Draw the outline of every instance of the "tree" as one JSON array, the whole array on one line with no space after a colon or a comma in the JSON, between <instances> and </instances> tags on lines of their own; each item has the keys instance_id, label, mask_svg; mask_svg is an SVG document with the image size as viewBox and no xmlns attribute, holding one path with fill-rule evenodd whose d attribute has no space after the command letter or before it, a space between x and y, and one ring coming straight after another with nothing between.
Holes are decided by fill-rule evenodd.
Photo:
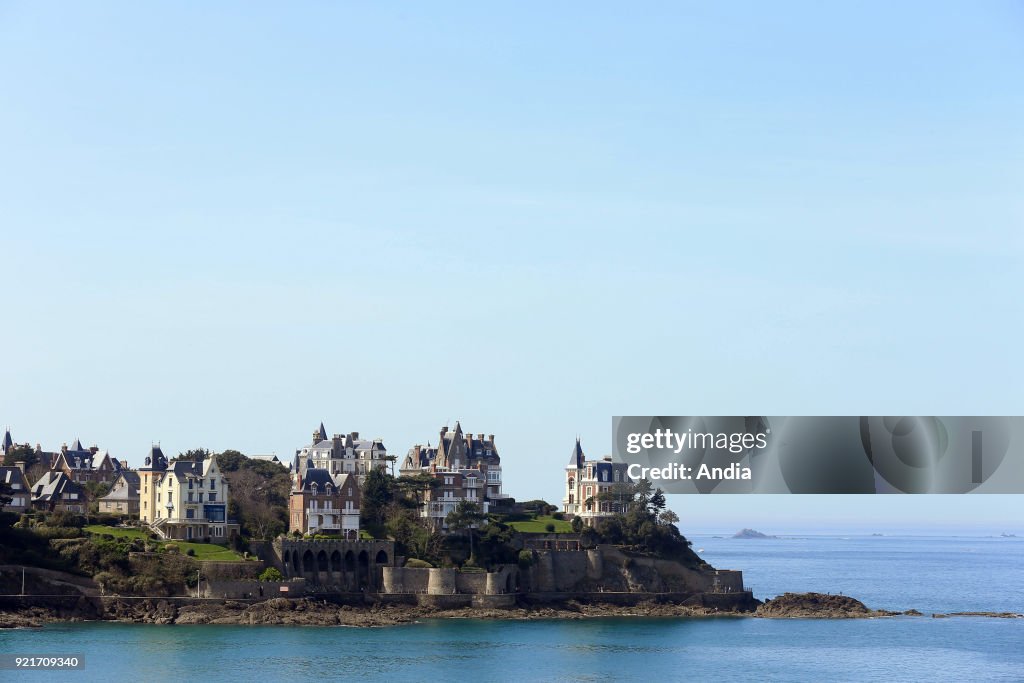
<instances>
[{"instance_id":1,"label":"tree","mask_svg":"<svg viewBox=\"0 0 1024 683\"><path fill-rule=\"evenodd\" d=\"M281 471L272 477L263 476L253 467L245 466L226 475L230 488L229 496L233 510L249 536L253 538L271 538L284 531L285 527L284 521L287 517L287 502L290 486L290 480L286 472Z\"/></svg>"},{"instance_id":2,"label":"tree","mask_svg":"<svg viewBox=\"0 0 1024 683\"><path fill-rule=\"evenodd\" d=\"M39 456L35 450L27 444L14 446L6 452L3 461L3 466L14 466L19 462L24 462L24 466L26 471L39 463Z\"/></svg>"},{"instance_id":3,"label":"tree","mask_svg":"<svg viewBox=\"0 0 1024 683\"><path fill-rule=\"evenodd\" d=\"M479 504L471 501L462 500L456 505L455 509L448 513L445 519L448 528L454 531L468 530L470 541L470 559L473 559L473 552L474 530L488 520Z\"/></svg>"},{"instance_id":4,"label":"tree","mask_svg":"<svg viewBox=\"0 0 1024 683\"><path fill-rule=\"evenodd\" d=\"M362 489L361 512L361 518L365 524L379 527L384 524L386 517L386 510L389 504L394 500L396 487L394 478L380 468L372 468L365 478Z\"/></svg>"},{"instance_id":5,"label":"tree","mask_svg":"<svg viewBox=\"0 0 1024 683\"><path fill-rule=\"evenodd\" d=\"M205 448L195 448L179 453L176 460L189 461L193 461L193 462L205 459L211 455L211 451Z\"/></svg>"},{"instance_id":6,"label":"tree","mask_svg":"<svg viewBox=\"0 0 1024 683\"><path fill-rule=\"evenodd\" d=\"M572 519L571 524L572 531L575 533L580 533L583 528L583 521L581 517L577 516Z\"/></svg>"},{"instance_id":7,"label":"tree","mask_svg":"<svg viewBox=\"0 0 1024 683\"><path fill-rule=\"evenodd\" d=\"M666 510L659 515L659 520L662 524L669 525L678 523L680 519L676 513L670 510Z\"/></svg>"},{"instance_id":8,"label":"tree","mask_svg":"<svg viewBox=\"0 0 1024 683\"><path fill-rule=\"evenodd\" d=\"M650 498L649 503L652 512L659 515L666 507L666 499L662 489L658 488Z\"/></svg>"},{"instance_id":9,"label":"tree","mask_svg":"<svg viewBox=\"0 0 1024 683\"><path fill-rule=\"evenodd\" d=\"M258 580L262 582L276 582L283 581L284 577L280 571L274 567L269 567L262 572L259 577Z\"/></svg>"}]
</instances>

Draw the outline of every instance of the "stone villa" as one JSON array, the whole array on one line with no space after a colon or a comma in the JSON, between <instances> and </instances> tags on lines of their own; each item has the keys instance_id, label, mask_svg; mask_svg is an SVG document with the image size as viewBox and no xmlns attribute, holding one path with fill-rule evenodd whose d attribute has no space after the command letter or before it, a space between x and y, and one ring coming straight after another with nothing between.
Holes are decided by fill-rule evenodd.
<instances>
[{"instance_id":1,"label":"stone villa","mask_svg":"<svg viewBox=\"0 0 1024 683\"><path fill-rule=\"evenodd\" d=\"M613 463L611 457L607 456L600 460L587 460L578 437L565 470L565 494L563 500L563 513L580 517L585 524L592 526L596 520L622 512L614 501L599 500L600 494L611 492L616 484L632 482L627 473L627 463Z\"/></svg>"},{"instance_id":2,"label":"stone villa","mask_svg":"<svg viewBox=\"0 0 1024 683\"><path fill-rule=\"evenodd\" d=\"M296 454L296 461L293 465L293 485L289 497L289 533L338 535L349 540L359 539L360 505L361 494L359 483L355 474L349 473L332 474L328 469L315 466L312 458L307 457L305 462L300 461L300 456Z\"/></svg>"},{"instance_id":3,"label":"stone villa","mask_svg":"<svg viewBox=\"0 0 1024 683\"><path fill-rule=\"evenodd\" d=\"M500 460L493 435L464 433L458 420L450 432L447 426L441 428L437 447L415 445L408 452L400 469L400 475L407 476L430 474L436 479L438 485L425 493L421 516L429 519L436 528L444 528L444 519L462 500L478 503L484 513L491 511L491 507L512 499L502 492L502 474Z\"/></svg>"}]
</instances>

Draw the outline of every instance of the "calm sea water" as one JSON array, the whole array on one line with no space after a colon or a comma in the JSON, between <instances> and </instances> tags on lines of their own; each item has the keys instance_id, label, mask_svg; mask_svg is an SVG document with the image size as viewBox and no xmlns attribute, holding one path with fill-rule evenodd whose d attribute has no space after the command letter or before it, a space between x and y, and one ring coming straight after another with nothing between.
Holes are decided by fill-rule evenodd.
<instances>
[{"instance_id":1,"label":"calm sea water","mask_svg":"<svg viewBox=\"0 0 1024 683\"><path fill-rule=\"evenodd\" d=\"M376 629L297 627L177 626L102 624L55 625L44 629L0 632L0 653L84 653L86 670L57 673L0 671L0 680L113 680L130 676L147 680L294 680L355 678L394 681L440 680L456 677L486 681L523 680L771 680L788 681L853 680L1024 680L1024 620L972 618L936 619L922 618L834 621L740 619L602 619L578 621L508 621L447 620ZM744 541L695 536L694 543L715 566L742 568L760 598L787 590L818 590L849 593L874 606L927 611L988 610L1024 611L1024 541L1011 539L837 538L810 537L765 541Z\"/></svg>"}]
</instances>

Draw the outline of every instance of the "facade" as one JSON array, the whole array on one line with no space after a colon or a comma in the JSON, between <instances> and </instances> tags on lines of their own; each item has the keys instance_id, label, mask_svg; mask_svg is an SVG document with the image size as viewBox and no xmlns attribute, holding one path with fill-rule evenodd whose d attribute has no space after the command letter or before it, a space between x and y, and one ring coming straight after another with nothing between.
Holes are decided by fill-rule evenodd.
<instances>
[{"instance_id":1,"label":"facade","mask_svg":"<svg viewBox=\"0 0 1024 683\"><path fill-rule=\"evenodd\" d=\"M315 467L312 460L307 458L306 463L294 463L293 487L289 497L289 531L309 535L315 534L336 535L351 540L357 540L359 536L360 506L361 494L356 475L347 473L333 474L326 469Z\"/></svg>"},{"instance_id":2,"label":"facade","mask_svg":"<svg viewBox=\"0 0 1024 683\"><path fill-rule=\"evenodd\" d=\"M628 483L632 481L627 475L627 463L613 463L609 455L600 460L586 460L579 438L577 438L570 460L565 469L565 495L563 499L563 513L580 517L585 524L592 526L596 520L614 515L622 510L617 502L606 500L600 500L601 494L611 494L616 484Z\"/></svg>"},{"instance_id":3,"label":"facade","mask_svg":"<svg viewBox=\"0 0 1024 683\"><path fill-rule=\"evenodd\" d=\"M429 519L436 528L444 528L447 515L462 501L478 503L484 513L489 512L492 505L504 501L510 501L510 497L503 493L500 458L492 435L464 433L458 421L453 429L441 428L437 447L416 445L409 450L400 469L402 476L432 475L436 482L434 488L425 492L421 516Z\"/></svg>"},{"instance_id":4,"label":"facade","mask_svg":"<svg viewBox=\"0 0 1024 683\"><path fill-rule=\"evenodd\" d=\"M6 483L9 488L12 499L3 509L4 511L20 513L25 511L31 507L30 490L25 475L21 467L13 466L2 466L0 470L0 482Z\"/></svg>"},{"instance_id":5,"label":"facade","mask_svg":"<svg viewBox=\"0 0 1024 683\"><path fill-rule=\"evenodd\" d=\"M70 447L64 444L59 452L50 456L49 468L53 471L61 471L77 483L96 482L110 483L116 478L122 469L122 463L118 460L111 458L108 452L99 450L98 446L93 446L87 449L83 447L80 439L76 439ZM46 462L46 458L41 457L41 461Z\"/></svg>"},{"instance_id":6,"label":"facade","mask_svg":"<svg viewBox=\"0 0 1024 683\"><path fill-rule=\"evenodd\" d=\"M361 439L358 432L352 432L346 435L334 434L330 439L322 422L318 430L314 431L311 445L305 446L296 451L297 461L304 464L310 458L316 468L327 470L331 475L346 474L354 474L361 483L372 468L385 468L389 461L386 449L381 439ZM291 469L293 476L296 472L294 463Z\"/></svg>"},{"instance_id":7,"label":"facade","mask_svg":"<svg viewBox=\"0 0 1024 683\"><path fill-rule=\"evenodd\" d=\"M138 470L140 481L140 501L139 518L163 538L186 540L207 540L214 542L226 542L232 533L236 533L239 527L227 519L229 484L220 471L214 456L195 461L168 461L159 446L154 446L145 460L145 466Z\"/></svg>"},{"instance_id":8,"label":"facade","mask_svg":"<svg viewBox=\"0 0 1024 683\"><path fill-rule=\"evenodd\" d=\"M139 515L140 509L140 477L137 472L124 469L116 478L109 493L98 500L98 509L100 513L130 516L134 517Z\"/></svg>"},{"instance_id":9,"label":"facade","mask_svg":"<svg viewBox=\"0 0 1024 683\"><path fill-rule=\"evenodd\" d=\"M77 513L86 513L86 497L84 489L63 472L49 471L32 485L31 504L33 509L53 512L62 511Z\"/></svg>"}]
</instances>

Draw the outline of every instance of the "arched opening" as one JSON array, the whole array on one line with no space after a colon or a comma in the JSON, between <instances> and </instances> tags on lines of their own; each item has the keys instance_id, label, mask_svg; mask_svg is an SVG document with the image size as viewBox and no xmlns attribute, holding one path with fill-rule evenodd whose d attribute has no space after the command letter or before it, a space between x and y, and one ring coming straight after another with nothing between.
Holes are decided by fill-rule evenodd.
<instances>
[{"instance_id":1,"label":"arched opening","mask_svg":"<svg viewBox=\"0 0 1024 683\"><path fill-rule=\"evenodd\" d=\"M285 550L283 558L284 565L288 565L290 561L290 552L289 550Z\"/></svg>"},{"instance_id":2,"label":"arched opening","mask_svg":"<svg viewBox=\"0 0 1024 683\"><path fill-rule=\"evenodd\" d=\"M348 550L345 555L345 570L348 572L353 572L355 569L355 556L352 550Z\"/></svg>"},{"instance_id":3,"label":"arched opening","mask_svg":"<svg viewBox=\"0 0 1024 683\"><path fill-rule=\"evenodd\" d=\"M509 572L507 576L506 583L506 593L511 593L515 592L515 587L514 576L512 572Z\"/></svg>"},{"instance_id":4,"label":"arched opening","mask_svg":"<svg viewBox=\"0 0 1024 683\"><path fill-rule=\"evenodd\" d=\"M298 573L300 569L300 560L299 553L297 550L292 553L292 565L295 572Z\"/></svg>"},{"instance_id":5,"label":"arched opening","mask_svg":"<svg viewBox=\"0 0 1024 683\"><path fill-rule=\"evenodd\" d=\"M358 585L361 591L369 586L369 558L368 553L364 550L358 554Z\"/></svg>"},{"instance_id":6,"label":"arched opening","mask_svg":"<svg viewBox=\"0 0 1024 683\"><path fill-rule=\"evenodd\" d=\"M328 558L326 553L324 550L320 550L317 556L317 570L320 572L328 572Z\"/></svg>"},{"instance_id":7,"label":"arched opening","mask_svg":"<svg viewBox=\"0 0 1024 683\"><path fill-rule=\"evenodd\" d=\"M314 558L313 554L310 550L306 550L303 556L303 571L306 572L310 572L310 573L314 571Z\"/></svg>"},{"instance_id":8,"label":"arched opening","mask_svg":"<svg viewBox=\"0 0 1024 683\"><path fill-rule=\"evenodd\" d=\"M330 566L331 572L336 573L340 573L342 570L342 558L340 552L336 550L331 553L330 559Z\"/></svg>"},{"instance_id":9,"label":"arched opening","mask_svg":"<svg viewBox=\"0 0 1024 683\"><path fill-rule=\"evenodd\" d=\"M388 555L384 550L380 550L377 554L375 560L376 564L380 565L384 565L388 564Z\"/></svg>"}]
</instances>

